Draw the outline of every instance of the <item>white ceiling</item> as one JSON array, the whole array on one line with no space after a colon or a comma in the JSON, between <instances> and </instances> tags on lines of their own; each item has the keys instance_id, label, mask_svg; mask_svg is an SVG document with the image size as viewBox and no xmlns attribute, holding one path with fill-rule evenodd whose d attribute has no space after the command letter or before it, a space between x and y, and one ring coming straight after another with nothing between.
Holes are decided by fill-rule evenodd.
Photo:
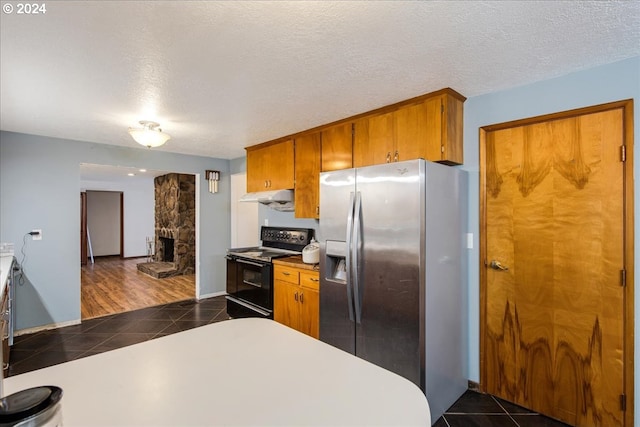
<instances>
[{"instance_id":1,"label":"white ceiling","mask_svg":"<svg viewBox=\"0 0 640 427\"><path fill-rule=\"evenodd\" d=\"M158 121L173 138L158 150L231 159L245 155L242 148L449 86L468 97L517 86L640 55L640 1L629 1L229 1L47 1L45 15L19 15L15 9L19 2L2 2L14 6L13 14L1 13L1 37L0 128L4 130L139 148L125 131L142 119Z\"/></svg>"},{"instance_id":2,"label":"white ceiling","mask_svg":"<svg viewBox=\"0 0 640 427\"><path fill-rule=\"evenodd\" d=\"M125 183L135 181L152 181L155 177L171 173L170 171L152 170L143 169L130 167L81 163L80 166L80 180L86 182L91 181L116 183Z\"/></svg>"}]
</instances>

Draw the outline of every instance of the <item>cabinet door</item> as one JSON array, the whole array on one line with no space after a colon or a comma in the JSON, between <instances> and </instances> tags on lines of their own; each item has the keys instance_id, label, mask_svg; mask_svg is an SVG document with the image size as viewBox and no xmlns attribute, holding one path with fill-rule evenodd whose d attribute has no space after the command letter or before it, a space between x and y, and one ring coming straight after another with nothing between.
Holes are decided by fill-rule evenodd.
<instances>
[{"instance_id":1,"label":"cabinet door","mask_svg":"<svg viewBox=\"0 0 640 427\"><path fill-rule=\"evenodd\" d=\"M424 102L426 118L427 122L425 140L425 159L434 162L442 160L442 146L443 136L442 132L444 116L443 115L443 96L438 96L433 98L428 99Z\"/></svg>"},{"instance_id":2,"label":"cabinet door","mask_svg":"<svg viewBox=\"0 0 640 427\"><path fill-rule=\"evenodd\" d=\"M299 330L299 286L291 283L280 280L276 280L274 283L274 320L289 327Z\"/></svg>"},{"instance_id":3,"label":"cabinet door","mask_svg":"<svg viewBox=\"0 0 640 427\"><path fill-rule=\"evenodd\" d=\"M311 289L300 287L301 290L299 298L300 316L299 323L299 329L300 331L317 339L319 338L319 292Z\"/></svg>"},{"instance_id":4,"label":"cabinet door","mask_svg":"<svg viewBox=\"0 0 640 427\"><path fill-rule=\"evenodd\" d=\"M321 170L323 172L337 170L348 169L353 166L353 127L352 123L345 123L343 124L331 127L322 131L321 146L321 159L322 163Z\"/></svg>"},{"instance_id":5,"label":"cabinet door","mask_svg":"<svg viewBox=\"0 0 640 427\"><path fill-rule=\"evenodd\" d=\"M295 218L319 218L319 184L321 141L320 133L316 133L305 135L295 139Z\"/></svg>"},{"instance_id":6,"label":"cabinet door","mask_svg":"<svg viewBox=\"0 0 640 427\"><path fill-rule=\"evenodd\" d=\"M443 109L442 128L443 132L442 141L443 148L440 162L451 165L463 165L463 101L453 96L447 94L442 96L443 100Z\"/></svg>"},{"instance_id":7,"label":"cabinet door","mask_svg":"<svg viewBox=\"0 0 640 427\"><path fill-rule=\"evenodd\" d=\"M294 188L294 140L288 140L283 142L270 146L267 169L268 171L269 190L290 189Z\"/></svg>"},{"instance_id":8,"label":"cabinet door","mask_svg":"<svg viewBox=\"0 0 640 427\"><path fill-rule=\"evenodd\" d=\"M267 190L266 185L267 177L266 179L267 173L266 168L269 163L268 158L268 151L265 147L260 149L247 150L247 192L255 192Z\"/></svg>"},{"instance_id":9,"label":"cabinet door","mask_svg":"<svg viewBox=\"0 0 640 427\"><path fill-rule=\"evenodd\" d=\"M302 296L299 298L300 306L300 331L315 338L319 338L319 273L315 271L300 271L300 287Z\"/></svg>"},{"instance_id":10,"label":"cabinet door","mask_svg":"<svg viewBox=\"0 0 640 427\"><path fill-rule=\"evenodd\" d=\"M258 148L252 148L247 151L247 191L250 192L286 189L294 189L294 144L293 140L287 140L276 144Z\"/></svg>"},{"instance_id":11,"label":"cabinet door","mask_svg":"<svg viewBox=\"0 0 640 427\"><path fill-rule=\"evenodd\" d=\"M395 130L395 149L392 155L392 161L402 161L422 158L426 158L427 122L427 109L425 103L421 103L400 108L393 113Z\"/></svg>"},{"instance_id":12,"label":"cabinet door","mask_svg":"<svg viewBox=\"0 0 640 427\"><path fill-rule=\"evenodd\" d=\"M10 356L9 335L9 316L11 315L9 311L9 291L7 287L2 296L2 301L0 309L2 313L9 313L8 315L4 315L0 316L0 332L2 335L2 364L3 370L2 374L4 377L8 377Z\"/></svg>"},{"instance_id":13,"label":"cabinet door","mask_svg":"<svg viewBox=\"0 0 640 427\"><path fill-rule=\"evenodd\" d=\"M354 167L359 167L385 163L393 161L394 145L394 117L392 111L360 120L355 124L354 133Z\"/></svg>"}]
</instances>

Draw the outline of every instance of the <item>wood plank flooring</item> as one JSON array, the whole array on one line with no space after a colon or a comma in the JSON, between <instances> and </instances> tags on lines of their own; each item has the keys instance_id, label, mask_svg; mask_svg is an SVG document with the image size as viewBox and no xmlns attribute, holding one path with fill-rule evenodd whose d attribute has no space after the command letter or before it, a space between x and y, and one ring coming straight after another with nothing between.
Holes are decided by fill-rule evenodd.
<instances>
[{"instance_id":1,"label":"wood plank flooring","mask_svg":"<svg viewBox=\"0 0 640 427\"><path fill-rule=\"evenodd\" d=\"M123 259L116 256L95 258L95 264L89 263L81 268L81 315L83 320L153 306L195 298L195 275L186 275L160 279L152 277L137 270L136 264L145 261L145 258L139 258Z\"/></svg>"}]
</instances>

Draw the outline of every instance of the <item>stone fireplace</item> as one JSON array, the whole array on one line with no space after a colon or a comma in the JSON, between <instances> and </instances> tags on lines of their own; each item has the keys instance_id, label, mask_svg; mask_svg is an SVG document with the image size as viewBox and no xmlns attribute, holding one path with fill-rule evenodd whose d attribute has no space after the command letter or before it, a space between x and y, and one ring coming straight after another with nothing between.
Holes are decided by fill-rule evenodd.
<instances>
[{"instance_id":1,"label":"stone fireplace","mask_svg":"<svg viewBox=\"0 0 640 427\"><path fill-rule=\"evenodd\" d=\"M155 195L155 247L154 262L138 264L138 269L155 277L168 277L195 273L195 175L171 173L166 175L156 177L154 181Z\"/></svg>"}]
</instances>

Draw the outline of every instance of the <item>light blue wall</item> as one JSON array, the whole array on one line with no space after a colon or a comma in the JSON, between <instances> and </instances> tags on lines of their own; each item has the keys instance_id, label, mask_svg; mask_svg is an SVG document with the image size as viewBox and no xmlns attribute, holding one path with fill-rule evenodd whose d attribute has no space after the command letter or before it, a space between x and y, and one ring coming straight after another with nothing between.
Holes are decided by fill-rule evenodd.
<instances>
[{"instance_id":1,"label":"light blue wall","mask_svg":"<svg viewBox=\"0 0 640 427\"><path fill-rule=\"evenodd\" d=\"M470 379L477 382L480 378L479 369L479 269L480 263L478 245L479 219L479 128L483 126L626 99L634 98L635 148L639 148L640 122L640 56L630 59L570 74L565 76L495 93L469 98L464 104L464 169L470 171L469 227L475 238L475 244L470 257L469 274L469 371ZM637 409L640 401L640 369L636 368L635 389L635 405ZM636 316L635 327L635 348L639 349L640 326ZM640 186L636 182L634 197L637 203L640 199ZM640 292L635 291L635 303L636 311L640 306ZM634 176L638 174L640 161L634 158ZM635 223L640 225L640 209L635 209ZM636 250L635 270L639 272L638 263L640 251ZM640 357L635 353L635 366L640 367ZM640 248L639 244L640 240L636 234L634 240L635 247Z\"/></svg>"},{"instance_id":2,"label":"light blue wall","mask_svg":"<svg viewBox=\"0 0 640 427\"><path fill-rule=\"evenodd\" d=\"M22 258L21 250L24 234L36 228L43 229L43 241L27 240L25 247L26 258L24 265L27 279L24 284L16 286L16 326L18 330L56 323L74 322L80 319L80 246L79 241L80 219L80 163L88 163L173 171L180 173L200 174L200 197L198 241L200 250L197 271L201 286L200 295L205 296L224 291L226 268L224 256L230 243L229 160L174 154L140 148L129 148L6 132L0 132L0 242L15 242L16 256L19 262ZM221 180L218 194L209 194L203 172L208 169L221 170Z\"/></svg>"}]
</instances>

